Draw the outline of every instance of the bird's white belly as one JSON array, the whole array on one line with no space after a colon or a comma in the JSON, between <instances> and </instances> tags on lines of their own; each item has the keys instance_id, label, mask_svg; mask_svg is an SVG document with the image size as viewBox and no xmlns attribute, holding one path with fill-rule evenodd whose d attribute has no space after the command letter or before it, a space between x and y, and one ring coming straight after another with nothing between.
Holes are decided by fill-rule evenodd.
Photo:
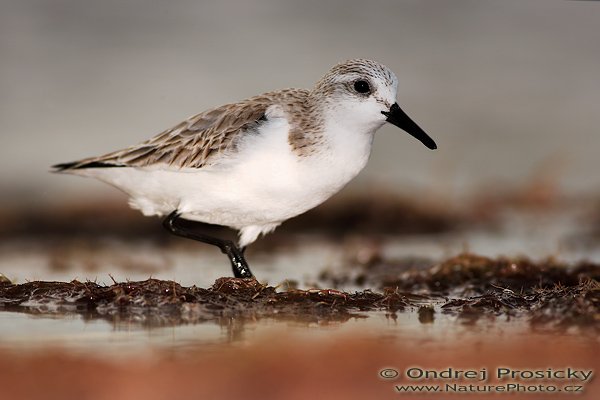
<instances>
[{"instance_id":1,"label":"bird's white belly","mask_svg":"<svg viewBox=\"0 0 600 400\"><path fill-rule=\"evenodd\" d=\"M151 169L139 168L112 168L98 171L95 176L122 189L131 196L130 204L147 215L164 215L177 210L187 219L228 226L238 229L249 226L275 226L287 219L300 214L320 204L338 191L361 171L366 163L370 152L372 136L367 134L346 136L343 141L327 143L329 147L321 152L307 156L300 156L293 151L288 141L288 126L285 119L278 119L256 134L249 135L248 140L241 144L239 150L216 165L198 169L175 170L160 168Z\"/></svg>"},{"instance_id":2,"label":"bird's white belly","mask_svg":"<svg viewBox=\"0 0 600 400\"><path fill-rule=\"evenodd\" d=\"M338 160L330 154L325 157L319 156L299 157L291 151L286 141L281 151L257 152L228 170L197 172L195 177L197 189L192 196L187 196L180 205L180 211L187 213L187 218L239 228L250 225L263 225L280 222L300 214L320 204L337 192L363 168L368 158L368 153L352 160Z\"/></svg>"}]
</instances>

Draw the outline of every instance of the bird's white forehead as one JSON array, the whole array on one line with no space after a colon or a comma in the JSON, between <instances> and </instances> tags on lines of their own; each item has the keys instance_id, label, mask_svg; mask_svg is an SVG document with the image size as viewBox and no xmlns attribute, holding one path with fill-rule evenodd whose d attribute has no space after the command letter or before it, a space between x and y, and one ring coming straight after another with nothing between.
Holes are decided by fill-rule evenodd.
<instances>
[{"instance_id":1,"label":"bird's white forehead","mask_svg":"<svg viewBox=\"0 0 600 400\"><path fill-rule=\"evenodd\" d=\"M322 78L321 82L328 82L333 83L351 79L370 78L371 80L383 82L384 86L396 87L398 82L395 74L388 68L384 65L374 61L366 59L353 59L337 64Z\"/></svg>"}]
</instances>

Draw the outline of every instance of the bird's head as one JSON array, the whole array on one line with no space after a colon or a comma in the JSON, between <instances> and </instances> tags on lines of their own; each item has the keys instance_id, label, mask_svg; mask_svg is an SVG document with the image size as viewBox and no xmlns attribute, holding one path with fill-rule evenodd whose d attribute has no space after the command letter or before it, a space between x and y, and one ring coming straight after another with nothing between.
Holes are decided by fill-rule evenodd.
<instances>
[{"instance_id":1,"label":"bird's head","mask_svg":"<svg viewBox=\"0 0 600 400\"><path fill-rule=\"evenodd\" d=\"M373 132L387 122L400 128L419 140L427 147L431 149L437 149L435 142L414 122L407 116L399 106L396 100L398 81L394 73L385 66L374 61L363 59L354 59L337 64L322 78L318 81L313 91L313 96L324 99L330 114L329 118L335 119L337 123L352 129L357 129L367 132Z\"/></svg>"}]
</instances>

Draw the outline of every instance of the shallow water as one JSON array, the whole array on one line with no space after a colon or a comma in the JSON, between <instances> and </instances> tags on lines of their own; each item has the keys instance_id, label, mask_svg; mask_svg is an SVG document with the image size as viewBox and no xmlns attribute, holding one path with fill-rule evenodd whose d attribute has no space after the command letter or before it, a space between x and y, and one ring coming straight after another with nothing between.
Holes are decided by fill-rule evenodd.
<instances>
[{"instance_id":1,"label":"shallow water","mask_svg":"<svg viewBox=\"0 0 600 400\"><path fill-rule=\"evenodd\" d=\"M320 286L319 276L322 271L344 271L351 264L364 257L363 253L375 251L383 258L391 260L409 258L431 260L432 263L465 251L490 257L507 256L523 256L536 260L552 257L571 263L585 260L600 263L600 242L579 239L591 230L585 218L586 210L569 210L558 212L535 214L514 212L503 214L501 223L493 228L478 228L437 234L417 235L383 236L373 239L356 232L336 241L314 234L297 234L292 241L271 251L254 251L251 247L247 256L259 281L273 285L283 284L287 281L295 281L300 289ZM35 239L5 240L0 245L0 272L15 283L37 280L53 281L90 280L105 284L112 283L112 277L117 281L146 279L150 277L166 280L173 280L184 286L209 287L217 278L231 274L228 259L212 246L182 240L183 247L156 247L151 241L139 240L127 241L102 237L65 241L51 241ZM344 289L365 289L360 287L344 287ZM267 235L262 241L270 241Z\"/></svg>"},{"instance_id":2,"label":"shallow water","mask_svg":"<svg viewBox=\"0 0 600 400\"><path fill-rule=\"evenodd\" d=\"M329 313L314 307L311 312L263 315L259 312L219 312L190 315L151 310L87 309L79 305L28 300L23 306L0 308L0 381L9 398L39 398L52 391L67 399L85 393L94 398L191 398L248 398L249 387L263 399L295 398L306 399L318 392L331 399L364 398L398 398L393 385L407 382L406 378L386 380L378 374L387 367L399 372L418 365L432 370L510 367L515 369L576 367L598 370L600 349L597 319L583 323L572 317L568 323L534 323L530 311L522 309L496 311L489 307L470 313L448 306L444 296L413 296L409 306L396 311L349 309L345 312ZM414 265L430 266L466 250L489 257L525 255L536 260L553 256L571 263L586 259L600 263L600 248L589 235L590 229L579 211L533 215L529 213L506 213L499 224L426 235L375 235L355 233L335 239L324 235L295 233L271 249L259 246L247 254L258 280L278 287L279 292L294 288L333 288L349 292L371 288L375 292L383 292L374 281L361 282L353 278L361 273L382 273L368 268L372 258L391 262L393 266ZM184 286L211 287L217 278L230 274L227 258L209 246L185 241L158 246L152 239L119 239L93 236L7 239L0 246L0 272L17 284L35 280L64 282L94 280L101 284L154 278L175 281ZM597 379L580 386L586 391L578 398L595 399L600 391ZM486 399L489 395L469 394L471 399ZM447 297L466 297L451 290ZM347 276L338 282L330 278Z\"/></svg>"},{"instance_id":3,"label":"shallow water","mask_svg":"<svg viewBox=\"0 0 600 400\"><path fill-rule=\"evenodd\" d=\"M450 343L474 340L483 337L488 339L525 336L532 340L547 338L570 337L584 343L598 343L598 338L591 332L583 332L577 329L570 330L537 331L523 318L483 318L475 322L458 318L437 309L432 322L420 321L418 311L414 308L409 310L392 314L384 312L359 312L344 321L314 318L310 320L278 320L267 318L257 320L229 318L200 323L171 325L132 319L106 318L91 318L78 314L53 314L37 315L15 312L0 312L0 349L15 349L21 351L37 351L50 348L67 350L74 353L113 358L113 357L149 355L156 351L185 352L193 349L207 351L220 349L224 346L243 347L259 343L266 337L290 337L311 341L335 337L361 337L392 344L409 342L420 348L436 350L448 347Z\"/></svg>"},{"instance_id":4,"label":"shallow water","mask_svg":"<svg viewBox=\"0 0 600 400\"><path fill-rule=\"evenodd\" d=\"M356 312L346 320L313 317L286 319L215 318L201 323L174 323L157 315L155 319L138 316L123 317L88 313L71 313L63 308L54 310L51 303L35 308L35 312L0 311L0 348L33 349L57 347L72 351L105 355L144 354L157 350L177 351L192 348L210 348L216 346L247 346L269 335L284 336L290 334L312 339L340 334L369 336L376 340L413 341L418 345L433 344L483 335L502 337L506 335L578 335L579 330L544 333L534 332L526 318L491 317L472 322L440 311L440 301L432 301L436 308L433 322L421 321L416 307L392 314L381 312ZM536 259L552 256L572 262L584 259L600 262L600 246L570 246L568 239L586 231L587 227L579 223L579 212L536 215L506 214L500 227L432 235L383 236L375 242L367 237L351 236L338 242L322 237L304 234L296 236L296 243L277 248L273 252L260 251L248 254L255 273L261 282L279 286L283 291L291 281L300 288L331 287L331 282L321 281L321 272L352 274L357 261L374 247L383 259L411 258L435 261L457 254L466 249L474 253L492 257L504 255L524 255ZM37 280L53 281L90 280L109 285L114 281L144 280L150 277L175 281L184 286L210 287L216 279L230 273L227 259L213 248L201 244L183 247L156 248L149 242L141 240L127 242L101 238L93 243L48 243L33 240L5 241L0 248L0 272L16 283ZM366 289L354 283L337 285L347 291Z\"/></svg>"}]
</instances>

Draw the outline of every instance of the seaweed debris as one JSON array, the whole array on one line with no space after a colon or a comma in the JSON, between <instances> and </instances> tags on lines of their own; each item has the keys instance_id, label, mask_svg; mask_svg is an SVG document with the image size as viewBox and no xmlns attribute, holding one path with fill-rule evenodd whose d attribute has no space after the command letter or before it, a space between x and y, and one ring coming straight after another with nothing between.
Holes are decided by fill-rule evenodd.
<instances>
[{"instance_id":1,"label":"seaweed debris","mask_svg":"<svg viewBox=\"0 0 600 400\"><path fill-rule=\"evenodd\" d=\"M574 286L566 287L560 285L550 288L536 289L523 293L516 293L509 289L491 291L479 296L475 296L465 299L453 299L445 303L441 308L446 312L455 313L460 317L470 322L476 321L484 315L497 315L504 314L515 317L519 311L526 311L533 328L568 328L574 326L590 328L600 333L600 282L592 280L585 280Z\"/></svg>"},{"instance_id":2,"label":"seaweed debris","mask_svg":"<svg viewBox=\"0 0 600 400\"><path fill-rule=\"evenodd\" d=\"M578 326L600 331L600 268L591 262L571 266L550 260L538 263L525 259L491 258L465 253L428 267L423 263L396 265L383 261L363 267L368 277L360 278L380 287L382 292L366 290L350 293L333 289L288 290L259 283L254 279L220 278L209 288L183 287L175 282L152 279L143 281L115 283L109 286L88 282L33 282L14 284L7 280L0 280L0 309L40 314L80 313L92 318L128 318L152 325L190 323L231 318L248 319L272 318L305 321L344 321L365 316L364 312L382 310L392 315L398 311L417 311L420 323L433 323L437 311L457 316L464 321L473 322L483 317L509 316L524 316L536 327L563 328ZM383 275L382 265L391 266Z\"/></svg>"},{"instance_id":3,"label":"seaweed debris","mask_svg":"<svg viewBox=\"0 0 600 400\"><path fill-rule=\"evenodd\" d=\"M139 320L158 321L163 320L170 323L197 322L225 317L256 318L281 318L345 320L354 316L356 311L386 310L392 312L403 309L412 304L412 300L393 290L378 294L367 290L354 293L347 293L329 289L294 290L278 292L276 287L264 285L253 279L219 278L211 288L184 287L172 281L149 279L144 281L115 283L109 287L92 282L45 282L37 281L20 284L0 283L0 309L33 313L82 313L94 317L117 315L125 317L135 315Z\"/></svg>"},{"instance_id":4,"label":"seaweed debris","mask_svg":"<svg viewBox=\"0 0 600 400\"><path fill-rule=\"evenodd\" d=\"M429 260L413 259L393 261L375 258L367 263L353 267L359 272L348 269L337 275L327 271L321 274L321 279L336 285L354 284L360 286L365 285L390 290L423 294L429 299L446 298L440 309L445 313L455 314L467 321L475 321L484 316L526 316L534 326L563 327L575 326L590 327L600 331L600 266L590 262L581 262L573 266L553 259L536 262L526 258L512 258L502 257L494 259L470 253L463 253L438 263ZM432 319L431 311L422 308L419 313L420 318Z\"/></svg>"},{"instance_id":5,"label":"seaweed debris","mask_svg":"<svg viewBox=\"0 0 600 400\"><path fill-rule=\"evenodd\" d=\"M539 288L553 288L556 284L568 287L574 286L587 279L600 281L600 265L585 261L572 265L552 259L536 262L524 257L513 258L501 257L494 259L466 252L439 262L423 259L388 260L377 258L375 262L371 262L356 266L360 271L343 271L339 276L326 271L319 276L324 280L342 285L352 283L360 286L367 285L380 288L392 287L407 291L425 291L447 296L458 293L472 295L481 295L495 288L505 288L515 292L521 292Z\"/></svg>"}]
</instances>

